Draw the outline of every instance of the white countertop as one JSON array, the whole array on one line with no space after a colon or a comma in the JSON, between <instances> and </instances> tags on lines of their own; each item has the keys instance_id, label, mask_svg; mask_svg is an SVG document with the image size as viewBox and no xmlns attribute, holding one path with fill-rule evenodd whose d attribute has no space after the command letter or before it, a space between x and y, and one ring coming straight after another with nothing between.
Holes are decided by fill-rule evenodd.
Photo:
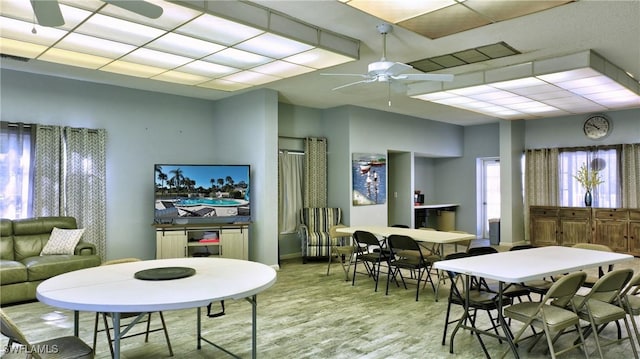
<instances>
[{"instance_id":1,"label":"white countertop","mask_svg":"<svg viewBox=\"0 0 640 359\"><path fill-rule=\"evenodd\" d=\"M211 302L228 299L242 299L258 293L272 286L276 281L276 272L273 268L260 263L242 260L221 258L180 258L142 261L95 267L71 272L53 277L40 284L37 288L37 297L42 303L61 308L84 311L113 312L143 312L181 309L205 306ZM141 270L160 267L189 267L197 270L194 276L180 279L159 281L138 280L134 278L134 274Z\"/></svg>"},{"instance_id":2,"label":"white countertop","mask_svg":"<svg viewBox=\"0 0 640 359\"><path fill-rule=\"evenodd\" d=\"M454 208L459 206L459 204L429 204L427 205L416 205L415 204L414 209L439 209L450 208Z\"/></svg>"}]
</instances>

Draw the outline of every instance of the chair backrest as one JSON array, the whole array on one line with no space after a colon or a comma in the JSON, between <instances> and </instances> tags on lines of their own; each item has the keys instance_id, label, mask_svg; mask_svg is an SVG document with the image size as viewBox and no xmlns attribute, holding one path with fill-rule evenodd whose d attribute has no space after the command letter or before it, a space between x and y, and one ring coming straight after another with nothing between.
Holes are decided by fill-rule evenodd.
<instances>
[{"instance_id":1,"label":"chair backrest","mask_svg":"<svg viewBox=\"0 0 640 359\"><path fill-rule=\"evenodd\" d=\"M392 255L397 254L401 251L412 251L415 255L419 255L419 256L422 261L423 257L420 245L412 238L408 236L402 235L390 235L387 239L388 246L392 254Z\"/></svg>"},{"instance_id":2,"label":"chair backrest","mask_svg":"<svg viewBox=\"0 0 640 359\"><path fill-rule=\"evenodd\" d=\"M362 245L367 246L365 247L372 246L380 246L380 242L376 236L370 232L364 231L355 231L353 236L357 243L358 243L358 247L362 247Z\"/></svg>"},{"instance_id":3,"label":"chair backrest","mask_svg":"<svg viewBox=\"0 0 640 359\"><path fill-rule=\"evenodd\" d=\"M587 276L585 272L576 271L562 277L552 284L541 303L547 303L550 299L552 305L563 307L567 306L585 281Z\"/></svg>"},{"instance_id":4,"label":"chair backrest","mask_svg":"<svg viewBox=\"0 0 640 359\"><path fill-rule=\"evenodd\" d=\"M498 252L495 248L488 246L483 246L481 247L472 247L468 249L467 253L471 256L483 255L488 254L498 253Z\"/></svg>"},{"instance_id":5,"label":"chair backrest","mask_svg":"<svg viewBox=\"0 0 640 359\"><path fill-rule=\"evenodd\" d=\"M10 341L18 343L25 346L29 347L29 344L25 336L15 324L6 314L1 308L0 311L0 333L10 339Z\"/></svg>"},{"instance_id":6,"label":"chair backrest","mask_svg":"<svg viewBox=\"0 0 640 359\"><path fill-rule=\"evenodd\" d=\"M635 295L640 294L640 273L638 273L631 279L623 291L622 295Z\"/></svg>"},{"instance_id":7,"label":"chair backrest","mask_svg":"<svg viewBox=\"0 0 640 359\"><path fill-rule=\"evenodd\" d=\"M588 243L584 243L580 242L582 243L577 243L572 246L574 248L579 248L586 249L603 251L608 252L613 252L613 250L609 247L605 245L600 244Z\"/></svg>"},{"instance_id":8,"label":"chair backrest","mask_svg":"<svg viewBox=\"0 0 640 359\"><path fill-rule=\"evenodd\" d=\"M309 232L320 232L329 233L331 226L341 223L341 214L342 216L341 208L310 208L309 207L301 209L301 222L307 226Z\"/></svg>"},{"instance_id":9,"label":"chair backrest","mask_svg":"<svg viewBox=\"0 0 640 359\"><path fill-rule=\"evenodd\" d=\"M590 291L585 297L585 302L589 299L594 299L605 302L610 303L618 299L621 293L627 284L631 279L633 275L633 270L626 268L611 271L606 274L597 281L593 286Z\"/></svg>"},{"instance_id":10,"label":"chair backrest","mask_svg":"<svg viewBox=\"0 0 640 359\"><path fill-rule=\"evenodd\" d=\"M536 246L529 244L524 244L522 245L518 245L514 246L509 249L510 251L521 250L536 248Z\"/></svg>"}]
</instances>

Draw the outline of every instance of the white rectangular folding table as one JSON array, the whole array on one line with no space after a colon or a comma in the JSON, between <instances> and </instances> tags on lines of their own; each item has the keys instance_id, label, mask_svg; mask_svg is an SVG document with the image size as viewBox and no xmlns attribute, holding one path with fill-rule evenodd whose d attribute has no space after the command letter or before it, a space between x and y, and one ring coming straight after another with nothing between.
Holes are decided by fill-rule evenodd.
<instances>
[{"instance_id":1,"label":"white rectangular folding table","mask_svg":"<svg viewBox=\"0 0 640 359\"><path fill-rule=\"evenodd\" d=\"M444 244L453 244L464 241L476 239L475 235L467 233L463 233L440 231L394 227L367 225L360 226L344 227L336 229L337 232L351 234L357 231L365 231L386 238L392 235L403 235L408 236L417 241L431 243L437 246L436 254L443 258L444 254ZM439 280L434 295L437 302L438 298L440 283Z\"/></svg>"},{"instance_id":2,"label":"white rectangular folding table","mask_svg":"<svg viewBox=\"0 0 640 359\"><path fill-rule=\"evenodd\" d=\"M417 241L433 243L438 246L437 252L442 256L444 252L443 249L444 244L454 244L463 241L476 239L476 235L465 233L459 233L439 231L394 227L367 225L355 226L338 228L337 232L352 234L356 231L366 231L385 238L389 237L391 235L405 235L410 237Z\"/></svg>"},{"instance_id":3,"label":"white rectangular folding table","mask_svg":"<svg viewBox=\"0 0 640 359\"><path fill-rule=\"evenodd\" d=\"M476 256L449 260L439 261L434 264L435 268L465 275L465 293L469 294L469 277L479 277L499 281L499 291L496 295L498 302L498 319L506 335L500 338L508 342L515 357L519 358L518 352L509 335L507 325L503 318L502 307L502 291L505 283L520 283L551 276L568 273L585 269L614 264L634 259L632 255L558 246L543 247ZM465 328L477 333L495 336L495 334L486 332L466 325L464 320L460 320L452 333L450 341L451 351L453 347L454 336L459 328ZM483 345L483 349L488 358L489 355ZM463 316L467 315L466 307Z\"/></svg>"}]
</instances>

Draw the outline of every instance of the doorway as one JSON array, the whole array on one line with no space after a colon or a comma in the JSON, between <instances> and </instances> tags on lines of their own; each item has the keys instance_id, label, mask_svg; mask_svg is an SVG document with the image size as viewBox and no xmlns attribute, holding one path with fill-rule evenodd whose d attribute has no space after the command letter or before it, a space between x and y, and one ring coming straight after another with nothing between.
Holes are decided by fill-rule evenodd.
<instances>
[{"instance_id":1,"label":"doorway","mask_svg":"<svg viewBox=\"0 0 640 359\"><path fill-rule=\"evenodd\" d=\"M483 238L489 238L489 219L500 219L500 162L498 157L489 157L487 158L480 158L478 165L479 169L478 184L480 196L478 205L479 221L479 225Z\"/></svg>"}]
</instances>

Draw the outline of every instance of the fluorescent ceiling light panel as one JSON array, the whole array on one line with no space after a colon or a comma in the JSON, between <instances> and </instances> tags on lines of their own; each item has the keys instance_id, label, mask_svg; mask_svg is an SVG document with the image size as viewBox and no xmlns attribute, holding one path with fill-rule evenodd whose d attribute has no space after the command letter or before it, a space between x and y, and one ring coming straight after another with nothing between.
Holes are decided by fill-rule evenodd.
<instances>
[{"instance_id":1,"label":"fluorescent ceiling light panel","mask_svg":"<svg viewBox=\"0 0 640 359\"><path fill-rule=\"evenodd\" d=\"M203 87L218 90L231 92L229 91L236 91L241 90L252 87L252 85L239 83L220 79L216 79L218 80L213 80L205 83L199 84L198 87Z\"/></svg>"},{"instance_id":2,"label":"fluorescent ceiling light panel","mask_svg":"<svg viewBox=\"0 0 640 359\"><path fill-rule=\"evenodd\" d=\"M236 49L228 48L203 59L204 60L228 66L244 69L264 64L274 60L267 57Z\"/></svg>"},{"instance_id":3,"label":"fluorescent ceiling light panel","mask_svg":"<svg viewBox=\"0 0 640 359\"><path fill-rule=\"evenodd\" d=\"M29 0L0 0L0 51L4 54L73 66L224 91L235 91L351 61L359 57L359 41L338 35L248 2L228 2L219 8L213 2L146 0L163 8L162 16L150 19L101 0L41 0L46 1L58 1L65 23L58 27L44 27L34 23L35 17Z\"/></svg>"},{"instance_id":4,"label":"fluorescent ceiling light panel","mask_svg":"<svg viewBox=\"0 0 640 359\"><path fill-rule=\"evenodd\" d=\"M135 63L168 69L172 69L193 61L193 59L181 56L165 53L162 52L144 48L140 48L123 57L122 60Z\"/></svg>"},{"instance_id":5,"label":"fluorescent ceiling light panel","mask_svg":"<svg viewBox=\"0 0 640 359\"><path fill-rule=\"evenodd\" d=\"M235 68L212 63L205 61L197 60L192 62L178 68L177 70L188 73L215 78L224 76L233 73L241 71L240 69Z\"/></svg>"},{"instance_id":6,"label":"fluorescent ceiling light panel","mask_svg":"<svg viewBox=\"0 0 640 359\"><path fill-rule=\"evenodd\" d=\"M57 48L87 54L115 59L120 57L136 49L135 46L122 43L93 37L76 33L70 33L54 46Z\"/></svg>"},{"instance_id":7,"label":"fluorescent ceiling light panel","mask_svg":"<svg viewBox=\"0 0 640 359\"><path fill-rule=\"evenodd\" d=\"M4 38L0 38L0 52L4 54L28 58L34 58L43 52L48 48L45 46Z\"/></svg>"},{"instance_id":8,"label":"fluorescent ceiling light panel","mask_svg":"<svg viewBox=\"0 0 640 359\"><path fill-rule=\"evenodd\" d=\"M169 31L201 15L202 11L198 11L182 6L165 1L151 0L144 0L147 2L155 4L163 8L163 12L161 16L155 19L146 17L124 9L120 7L109 4L100 12L106 15L153 27L159 28Z\"/></svg>"},{"instance_id":9,"label":"fluorescent ceiling light panel","mask_svg":"<svg viewBox=\"0 0 640 359\"><path fill-rule=\"evenodd\" d=\"M157 80L182 84L187 85L195 85L211 80L207 77L176 71L168 71L158 75L151 78Z\"/></svg>"},{"instance_id":10,"label":"fluorescent ceiling light panel","mask_svg":"<svg viewBox=\"0 0 640 359\"><path fill-rule=\"evenodd\" d=\"M145 46L151 49L182 55L194 58L200 58L227 48L224 46L195 38L174 33L167 33L149 44Z\"/></svg>"},{"instance_id":11,"label":"fluorescent ceiling light panel","mask_svg":"<svg viewBox=\"0 0 640 359\"><path fill-rule=\"evenodd\" d=\"M236 44L256 36L264 32L264 31L237 23L209 14L205 14L201 16L175 30L178 33L195 37L228 46Z\"/></svg>"},{"instance_id":12,"label":"fluorescent ceiling light panel","mask_svg":"<svg viewBox=\"0 0 640 359\"><path fill-rule=\"evenodd\" d=\"M275 61L270 63L252 68L252 70L260 73L267 74L275 76L282 78L295 76L314 71L314 69L295 64L290 63L283 61Z\"/></svg>"},{"instance_id":13,"label":"fluorescent ceiling light panel","mask_svg":"<svg viewBox=\"0 0 640 359\"><path fill-rule=\"evenodd\" d=\"M83 34L130 44L140 46L164 34L165 31L147 26L98 14L95 14L84 23L78 27L76 31Z\"/></svg>"},{"instance_id":14,"label":"fluorescent ceiling light panel","mask_svg":"<svg viewBox=\"0 0 640 359\"><path fill-rule=\"evenodd\" d=\"M233 47L234 48L278 59L289 56L311 49L312 46L296 41L287 39L281 36L269 33L265 33L243 42Z\"/></svg>"},{"instance_id":15,"label":"fluorescent ceiling light panel","mask_svg":"<svg viewBox=\"0 0 640 359\"><path fill-rule=\"evenodd\" d=\"M537 118L560 114L578 114L591 112L640 107L640 84L626 73L592 51L586 51L581 53L569 55L555 59L546 59L499 69L482 71L478 73L462 74L456 78L462 80L439 84L429 87L409 84L407 94L414 98L448 105L505 119L524 119ZM468 106L473 102L461 98L480 101L497 107ZM492 82L486 78L504 80ZM536 69L545 72L537 74ZM569 69L572 65L579 68ZM528 76L521 77L525 72Z\"/></svg>"},{"instance_id":16,"label":"fluorescent ceiling light panel","mask_svg":"<svg viewBox=\"0 0 640 359\"><path fill-rule=\"evenodd\" d=\"M64 64L80 67L93 69L97 69L111 62L114 59L71 51L55 48L51 48L38 57L45 61L46 61Z\"/></svg>"},{"instance_id":17,"label":"fluorescent ceiling light panel","mask_svg":"<svg viewBox=\"0 0 640 359\"><path fill-rule=\"evenodd\" d=\"M145 65L118 60L111 63L101 68L101 70L111 72L132 76L138 77L149 78L157 75L166 71L166 69Z\"/></svg>"},{"instance_id":18,"label":"fluorescent ceiling light panel","mask_svg":"<svg viewBox=\"0 0 640 359\"><path fill-rule=\"evenodd\" d=\"M355 59L326 50L319 48L315 48L304 52L284 58L285 61L305 66L311 67L315 69L323 69L352 61Z\"/></svg>"},{"instance_id":19,"label":"fluorescent ceiling light panel","mask_svg":"<svg viewBox=\"0 0 640 359\"><path fill-rule=\"evenodd\" d=\"M280 78L273 76L256 72L250 71L242 71L222 78L222 80L227 80L227 81L243 83L253 85L259 85L279 80Z\"/></svg>"},{"instance_id":20,"label":"fluorescent ceiling light panel","mask_svg":"<svg viewBox=\"0 0 640 359\"><path fill-rule=\"evenodd\" d=\"M7 38L40 45L48 46L52 45L64 36L65 36L66 32L57 28L43 27L35 34L31 33L34 26L34 24L18 20L7 18L2 18L0 22L0 34L3 38Z\"/></svg>"}]
</instances>

